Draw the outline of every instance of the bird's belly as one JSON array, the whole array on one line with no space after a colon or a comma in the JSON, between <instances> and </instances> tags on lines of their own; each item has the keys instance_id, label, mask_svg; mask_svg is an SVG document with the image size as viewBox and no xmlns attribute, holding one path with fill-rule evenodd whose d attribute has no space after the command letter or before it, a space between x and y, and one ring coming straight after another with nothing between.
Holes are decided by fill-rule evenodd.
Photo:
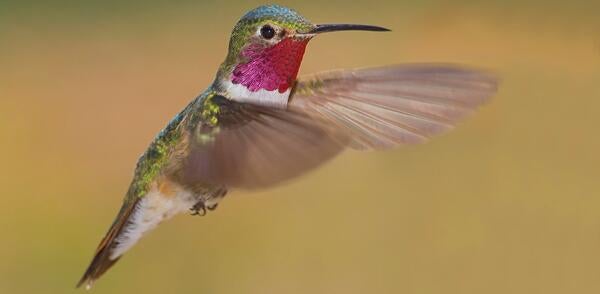
<instances>
[{"instance_id":1,"label":"bird's belly","mask_svg":"<svg viewBox=\"0 0 600 294\"><path fill-rule=\"evenodd\" d=\"M111 259L119 257L133 246L141 237L154 228L163 221L169 219L177 214L188 211L198 201L199 197L190 191L184 189L180 186L170 182L167 184L163 183L161 184L153 185L150 191L140 199L122 231L116 239L116 246L111 253Z\"/></svg>"}]
</instances>

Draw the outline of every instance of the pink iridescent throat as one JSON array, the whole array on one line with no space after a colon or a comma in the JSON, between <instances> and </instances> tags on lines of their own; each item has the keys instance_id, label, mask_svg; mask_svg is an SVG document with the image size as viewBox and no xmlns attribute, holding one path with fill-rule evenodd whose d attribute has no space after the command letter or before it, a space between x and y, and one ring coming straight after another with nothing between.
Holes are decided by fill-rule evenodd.
<instances>
[{"instance_id":1,"label":"pink iridescent throat","mask_svg":"<svg viewBox=\"0 0 600 294\"><path fill-rule=\"evenodd\" d=\"M236 66L232 74L232 84L242 84L252 92L262 89L269 91L273 91L277 89L282 94L291 87L297 76L298 72L308 40L295 40L287 37L271 47L265 48L256 44L249 45L241 53L244 59L249 61L246 63L241 63Z\"/></svg>"}]
</instances>

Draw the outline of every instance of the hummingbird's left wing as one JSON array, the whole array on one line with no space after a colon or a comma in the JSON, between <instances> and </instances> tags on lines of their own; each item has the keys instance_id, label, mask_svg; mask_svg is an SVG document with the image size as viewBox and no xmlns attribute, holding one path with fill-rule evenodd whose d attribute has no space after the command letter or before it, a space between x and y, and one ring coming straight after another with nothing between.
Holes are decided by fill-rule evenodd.
<instances>
[{"instance_id":1,"label":"hummingbird's left wing","mask_svg":"<svg viewBox=\"0 0 600 294\"><path fill-rule=\"evenodd\" d=\"M310 116L305 113L236 102L217 95L210 98L215 108L219 109L215 119L216 123L213 127L209 124L198 124L192 132L189 141L189 153L185 160L179 180L188 187L221 186L250 189L271 186L299 175L306 171L316 167L337 154L348 144L348 138L335 130L327 126L327 122Z\"/></svg>"}]
</instances>

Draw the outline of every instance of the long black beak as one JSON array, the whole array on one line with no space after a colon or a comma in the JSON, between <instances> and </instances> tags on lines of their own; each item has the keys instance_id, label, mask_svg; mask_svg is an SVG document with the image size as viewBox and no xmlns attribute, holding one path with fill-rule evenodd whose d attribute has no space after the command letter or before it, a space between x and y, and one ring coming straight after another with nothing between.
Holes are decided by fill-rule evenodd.
<instances>
[{"instance_id":1,"label":"long black beak","mask_svg":"<svg viewBox=\"0 0 600 294\"><path fill-rule=\"evenodd\" d=\"M352 24L320 24L307 33L312 34L317 34L329 32L344 31L370 31L381 32L390 31L389 29L377 26L368 25Z\"/></svg>"}]
</instances>

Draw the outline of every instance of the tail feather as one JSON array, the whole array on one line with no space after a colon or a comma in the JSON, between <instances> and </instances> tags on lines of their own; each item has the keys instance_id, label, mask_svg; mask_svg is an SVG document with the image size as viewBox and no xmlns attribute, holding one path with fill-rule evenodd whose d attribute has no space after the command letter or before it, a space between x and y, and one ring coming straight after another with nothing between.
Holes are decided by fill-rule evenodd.
<instances>
[{"instance_id":1,"label":"tail feather","mask_svg":"<svg viewBox=\"0 0 600 294\"><path fill-rule=\"evenodd\" d=\"M128 203L126 202L121 209L116 219L105 236L100 243L90 264L82 277L76 286L78 288L85 284L87 289L90 289L94 282L101 276L119 260L121 256L112 256L113 251L117 244L117 237L120 235L135 209L139 200L139 199Z\"/></svg>"}]
</instances>

